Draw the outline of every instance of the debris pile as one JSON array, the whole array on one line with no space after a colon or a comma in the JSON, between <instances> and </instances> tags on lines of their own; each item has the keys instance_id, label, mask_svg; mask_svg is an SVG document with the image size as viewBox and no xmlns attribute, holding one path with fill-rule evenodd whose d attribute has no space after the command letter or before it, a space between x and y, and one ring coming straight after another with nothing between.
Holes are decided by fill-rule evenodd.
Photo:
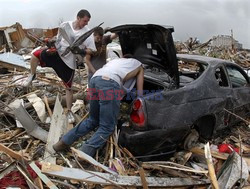
<instances>
[{"instance_id":1,"label":"debris pile","mask_svg":"<svg viewBox=\"0 0 250 189\"><path fill-rule=\"evenodd\" d=\"M185 42L176 42L176 47L177 53L182 53L193 54L209 56L211 57L224 59L229 60L238 64L244 68L249 69L250 65L250 50L246 49L237 49L232 46L231 48L219 47L215 47L210 44L214 40L210 38L207 42L203 43L199 43L195 37L195 39L191 38Z\"/></svg>"},{"instance_id":2,"label":"debris pile","mask_svg":"<svg viewBox=\"0 0 250 189\"><path fill-rule=\"evenodd\" d=\"M25 188L131 188L205 188L209 187L220 188L233 188L249 186L250 154L250 134L249 121L245 120L239 125L226 131L222 131L218 137L211 141L197 144L192 148L188 150L179 149L172 158L160 161L140 162L126 149L118 146L118 130L112 135L104 148L98 151L96 157L92 158L78 149L82 140L86 140L87 136L74 144L69 151L62 153L55 153L52 146L65 133L74 126L67 122L64 110L65 104L65 90L59 78L49 69L40 69L32 87L24 88L20 85L27 76L29 67L27 62L30 50L40 44L34 39L30 39L30 48L21 53L20 49L28 46L22 45L28 36L18 24L15 31L4 28L8 31L22 33L24 37L19 38L13 43L13 39L7 40L10 49L2 48L3 52L0 56L1 67L0 80L1 86L0 105L0 188L14 187ZM178 52L205 54L211 56L230 59L249 68L250 60L249 51L239 52L227 51L220 49L211 49L208 42L203 44L181 44L177 45ZM74 93L74 103L72 110L78 124L88 116L88 109L85 98L87 83L87 69L80 66L76 73L73 89ZM126 112L127 105L123 103L121 112ZM11 49L14 53L10 53Z\"/></svg>"}]
</instances>

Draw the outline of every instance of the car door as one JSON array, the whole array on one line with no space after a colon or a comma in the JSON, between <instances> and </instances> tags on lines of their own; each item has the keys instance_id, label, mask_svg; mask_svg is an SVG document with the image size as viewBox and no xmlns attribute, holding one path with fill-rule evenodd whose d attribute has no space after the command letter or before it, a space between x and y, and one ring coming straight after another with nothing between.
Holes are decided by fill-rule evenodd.
<instances>
[{"instance_id":1,"label":"car door","mask_svg":"<svg viewBox=\"0 0 250 189\"><path fill-rule=\"evenodd\" d=\"M236 116L239 116L242 118L247 118L245 117L249 116L250 108L250 88L249 79L247 75L244 70L239 67L239 66L231 64L225 65L225 66L228 76L230 84L232 88L233 104L234 108L233 107L234 119L231 120L238 121L240 120L240 118Z\"/></svg>"},{"instance_id":2,"label":"car door","mask_svg":"<svg viewBox=\"0 0 250 189\"><path fill-rule=\"evenodd\" d=\"M231 114L227 111L233 111L234 103L234 95L232 95L232 89L231 84L229 80L227 72L223 64L219 64L216 68L215 66L215 71L214 73L217 84L219 87L218 92L224 99L222 104L218 105L218 111L216 115L219 122L218 122L220 126L218 126L224 128L222 127L228 126L232 119L232 114Z\"/></svg>"}]
</instances>

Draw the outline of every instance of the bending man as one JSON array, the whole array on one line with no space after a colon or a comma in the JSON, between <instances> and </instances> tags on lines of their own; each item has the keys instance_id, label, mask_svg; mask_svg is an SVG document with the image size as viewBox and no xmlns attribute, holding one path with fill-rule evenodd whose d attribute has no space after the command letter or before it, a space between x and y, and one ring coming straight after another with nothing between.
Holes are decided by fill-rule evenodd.
<instances>
[{"instance_id":1,"label":"bending man","mask_svg":"<svg viewBox=\"0 0 250 189\"><path fill-rule=\"evenodd\" d=\"M53 147L55 151L61 151L66 149L81 137L87 134L98 126L97 130L91 138L82 145L81 150L87 154L93 157L95 154L97 149L101 148L105 144L109 137L113 132L115 128L120 108L120 102L123 91L122 89L126 82L131 83L131 80L136 80L137 90L137 94L142 94L143 87L144 73L143 69L140 62L133 58L121 58L112 60L106 64L101 69L97 70L91 79L88 92L89 92L90 108L90 115L88 119L82 122L76 127L71 130L65 135L64 135L60 141L56 143Z\"/></svg>"}]
</instances>

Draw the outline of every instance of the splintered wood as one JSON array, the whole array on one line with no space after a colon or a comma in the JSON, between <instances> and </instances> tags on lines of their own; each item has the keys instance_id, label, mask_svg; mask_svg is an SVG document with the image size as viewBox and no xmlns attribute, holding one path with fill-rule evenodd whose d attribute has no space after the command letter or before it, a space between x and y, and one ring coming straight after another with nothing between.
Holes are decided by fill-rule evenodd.
<instances>
[{"instance_id":1,"label":"splintered wood","mask_svg":"<svg viewBox=\"0 0 250 189\"><path fill-rule=\"evenodd\" d=\"M125 188L129 189L146 188L227 188L249 186L250 154L250 137L249 118L243 121L231 129L229 133L224 133L210 141L210 146L199 143L189 150L185 150L180 146L172 156L156 161L144 162L140 161L128 150L118 145L119 132L117 128L103 148L99 150L95 158L90 157L79 149L82 142L88 140L92 133L81 138L73 144L69 150L61 153L55 153L52 146L56 143L65 132L78 125L89 116L87 95L87 69L79 62L72 87L74 104L71 110L77 120L75 124L67 124L64 108L66 107L66 89L59 78L52 69L38 67L36 78L30 87L24 88L22 85L29 73L30 64L26 61L30 58L30 53L36 46L40 45L37 40L33 38L18 23L10 27L3 29L3 35L15 36L16 41L6 38L13 53L0 53L5 60L0 60L0 169L0 187L39 188L48 188L52 189L61 188ZM230 60L244 67L247 73L250 66L250 50L216 47L211 46L212 38L201 45L197 39L190 39L186 42L175 42L176 48L178 53L198 54ZM196 62L186 63L181 61L179 69L184 71L188 69L196 72L197 68ZM127 117L131 105L121 103L121 116ZM44 36L53 37L57 33L57 28L43 31ZM23 41L29 42L30 46L19 52L22 56L16 53ZM222 143L228 148L230 153L222 151L219 147ZM6 185L6 178L9 183L14 183L18 185ZM229 112L225 109L230 115L237 116L234 112ZM0 47L0 51L5 49L7 47ZM13 59L18 60L17 63L13 63Z\"/></svg>"}]
</instances>

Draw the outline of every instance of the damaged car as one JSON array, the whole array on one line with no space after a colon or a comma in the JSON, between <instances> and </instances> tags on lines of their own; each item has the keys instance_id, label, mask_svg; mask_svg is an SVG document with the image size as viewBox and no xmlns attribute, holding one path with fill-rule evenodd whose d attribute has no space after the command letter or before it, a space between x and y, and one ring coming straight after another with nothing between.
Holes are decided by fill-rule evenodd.
<instances>
[{"instance_id":1,"label":"damaged car","mask_svg":"<svg viewBox=\"0 0 250 189\"><path fill-rule=\"evenodd\" d=\"M238 117L244 118L249 116L250 108L250 94L249 77L241 67L234 63L229 61L204 56L181 54L176 55L176 52L172 36L173 27L149 24L145 25L123 25L112 28L111 31L118 34L121 47L123 54L132 54L137 59L143 63L144 71L144 95L136 99L132 92L123 98L123 102L130 104L130 109L129 124L120 123L119 145L127 148L135 157L140 159L164 156L174 153L180 145L187 149L192 147L193 143L198 139L209 140L220 130L234 125L241 120Z\"/></svg>"}]
</instances>

